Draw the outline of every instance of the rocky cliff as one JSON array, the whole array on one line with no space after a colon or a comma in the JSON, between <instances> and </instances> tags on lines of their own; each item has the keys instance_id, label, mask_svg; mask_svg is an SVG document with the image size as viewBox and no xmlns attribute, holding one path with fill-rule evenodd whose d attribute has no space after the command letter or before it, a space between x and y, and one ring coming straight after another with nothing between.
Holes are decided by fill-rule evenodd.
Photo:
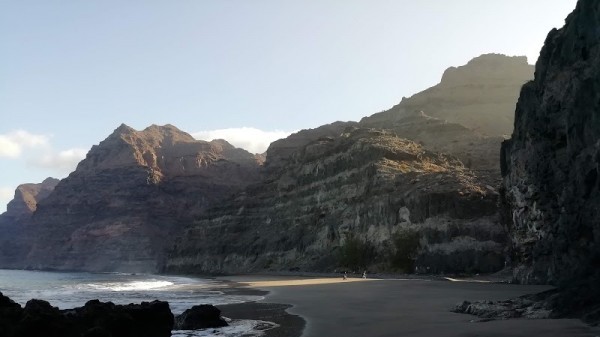
<instances>
[{"instance_id":1,"label":"rocky cliff","mask_svg":"<svg viewBox=\"0 0 600 337\"><path fill-rule=\"evenodd\" d=\"M142 131L137 131L125 125L120 125L108 138L92 148L74 172L60 182L49 196L38 203L29 232L32 237L32 246L23 264L25 268L107 271L156 271L163 258L164 247L172 242L169 238L177 234L183 223L189 221L231 194L258 180L260 163L255 156L243 150L235 148L225 141L217 140L210 142L198 141L173 126L151 126Z\"/></svg>"},{"instance_id":2,"label":"rocky cliff","mask_svg":"<svg viewBox=\"0 0 600 337\"><path fill-rule=\"evenodd\" d=\"M515 117L515 129L511 139L504 143L502 149L503 189L506 224L511 233L514 252L515 278L522 283L552 283L585 295L581 296L568 296L581 307L593 299L600 304L600 227L598 223L600 216L600 180L599 175L600 153L600 11L600 2L592 0L580 0L575 10L567 19L564 28L550 31L536 65L535 79L523 87L517 106Z\"/></svg>"},{"instance_id":3,"label":"rocky cliff","mask_svg":"<svg viewBox=\"0 0 600 337\"><path fill-rule=\"evenodd\" d=\"M600 303L600 229L598 222L600 215L600 183L599 174L600 152L600 24L600 2L592 0L580 0L574 12L569 15L563 28L549 33L536 66L535 79L523 86L515 114L515 129L511 139L502 145L503 201L507 227L511 231L515 268L515 278L522 283L554 283L564 291L554 309L578 310L591 303ZM599 320L600 306L594 316Z\"/></svg>"},{"instance_id":4,"label":"rocky cliff","mask_svg":"<svg viewBox=\"0 0 600 337\"><path fill-rule=\"evenodd\" d=\"M350 127L338 137L321 137L293 151L282 168L270 174L264 183L253 186L235 198L217 208L188 228L171 253L167 263L167 270L182 272L242 272L260 270L319 270L330 271L339 266L354 268L369 266L372 270L392 270L396 267L390 262L398 251L393 240L407 232L416 231L422 234L418 239L423 247L416 256L418 266L429 267L431 272L454 271L490 271L503 267L503 233L496 219L496 198L493 191L478 182L471 172L455 158L428 151L418 144L381 130ZM343 253L356 243L361 255L369 255L369 261L343 261ZM457 257L449 262L444 260L449 256Z\"/></svg>"}]
</instances>

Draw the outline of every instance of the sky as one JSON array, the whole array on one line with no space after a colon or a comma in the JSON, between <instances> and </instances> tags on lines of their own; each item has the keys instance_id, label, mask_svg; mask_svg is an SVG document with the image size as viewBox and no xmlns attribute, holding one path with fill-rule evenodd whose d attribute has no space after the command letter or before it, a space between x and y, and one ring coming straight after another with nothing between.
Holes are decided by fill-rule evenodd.
<instances>
[{"instance_id":1,"label":"sky","mask_svg":"<svg viewBox=\"0 0 600 337\"><path fill-rule=\"evenodd\" d=\"M574 9L577 0L505 0L501 1L447 0L184 0L172 1L62 0L0 0L0 213L20 183L38 183L47 177L65 178L91 147L104 139L123 122L139 131L152 124L172 124L200 139L224 138L252 152L264 152L270 142L297 130L316 127L339 120L355 120L392 107L402 99L438 83L444 70L451 66L459 66L484 53L523 55L534 65L548 31L563 26L565 17Z\"/></svg>"}]
</instances>

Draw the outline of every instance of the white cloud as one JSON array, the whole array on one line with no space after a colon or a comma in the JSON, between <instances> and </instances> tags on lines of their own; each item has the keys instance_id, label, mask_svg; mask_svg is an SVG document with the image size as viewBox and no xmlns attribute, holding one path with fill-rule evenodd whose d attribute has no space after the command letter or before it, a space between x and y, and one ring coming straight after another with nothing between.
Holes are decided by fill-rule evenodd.
<instances>
[{"instance_id":1,"label":"white cloud","mask_svg":"<svg viewBox=\"0 0 600 337\"><path fill-rule=\"evenodd\" d=\"M43 155L38 159L33 160L32 163L36 166L43 168L51 169L57 173L65 175L73 171L81 160L85 158L87 150L79 148L70 149L58 152L50 151L52 152Z\"/></svg>"},{"instance_id":2,"label":"white cloud","mask_svg":"<svg viewBox=\"0 0 600 337\"><path fill-rule=\"evenodd\" d=\"M32 148L48 146L49 144L49 137L45 135L35 135L23 130L17 130L6 134L0 134L0 157L16 158L20 156L24 148Z\"/></svg>"},{"instance_id":3,"label":"white cloud","mask_svg":"<svg viewBox=\"0 0 600 337\"><path fill-rule=\"evenodd\" d=\"M15 189L4 187L0 187L0 213L3 213L6 209L8 202L12 200L14 196Z\"/></svg>"},{"instance_id":4,"label":"white cloud","mask_svg":"<svg viewBox=\"0 0 600 337\"><path fill-rule=\"evenodd\" d=\"M192 133L192 136L197 139L209 141L215 139L224 139L236 147L242 148L252 153L264 153L272 141L289 136L292 132L278 131L264 131L259 129L248 127L243 127L241 128L233 128L202 131Z\"/></svg>"}]
</instances>

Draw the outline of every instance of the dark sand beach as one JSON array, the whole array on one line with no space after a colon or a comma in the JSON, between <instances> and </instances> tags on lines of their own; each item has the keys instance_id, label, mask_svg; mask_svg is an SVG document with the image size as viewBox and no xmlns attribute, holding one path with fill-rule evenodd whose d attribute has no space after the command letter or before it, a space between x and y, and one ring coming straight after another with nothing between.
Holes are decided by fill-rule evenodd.
<instances>
[{"instance_id":1,"label":"dark sand beach","mask_svg":"<svg viewBox=\"0 0 600 337\"><path fill-rule=\"evenodd\" d=\"M347 337L384 336L394 337L398 336L473 337L478 336L495 337L539 336L552 337L591 337L600 336L600 327L591 327L576 319L551 319L537 320L519 319L479 322L477 317L449 312L454 305L464 300L500 300L550 289L545 286L529 286L494 283L470 282L453 282L440 280L398 279L367 280L355 279L344 281L339 278L308 278L277 276L234 276L226 279L254 289L265 290L269 292L263 302L226 306L222 306L223 314L238 318L249 318L275 321L283 327L268 331L268 336L298 336L309 337L342 336ZM292 305L286 311L292 315L283 313L287 306L278 304Z\"/></svg>"}]
</instances>

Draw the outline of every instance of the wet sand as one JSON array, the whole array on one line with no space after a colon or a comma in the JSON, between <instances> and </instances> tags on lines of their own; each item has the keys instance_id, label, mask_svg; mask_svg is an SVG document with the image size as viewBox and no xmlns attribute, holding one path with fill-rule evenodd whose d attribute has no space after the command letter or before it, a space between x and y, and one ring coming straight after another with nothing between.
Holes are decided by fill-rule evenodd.
<instances>
[{"instance_id":1,"label":"wet sand","mask_svg":"<svg viewBox=\"0 0 600 337\"><path fill-rule=\"evenodd\" d=\"M393 279L373 280L352 279L344 281L340 278L307 278L276 276L252 276L226 277L226 279L257 289L269 291L263 303L279 303L293 305L286 311L293 315L280 321L282 325L292 324L291 330L285 332L279 328L271 330L269 336L298 336L302 327L301 321L288 318L298 315L306 320L306 326L302 332L302 337L323 337L327 336L360 337L370 336L393 337L399 336L472 337L478 336L493 337L525 337L533 336L556 337L600 337L600 327L590 327L576 319L555 319L537 320L518 319L484 322L475 322L478 318L473 316L449 312L455 304L465 300L501 300L550 289L544 286L530 286L477 282L453 282L445 280ZM237 309L248 314L249 304Z\"/></svg>"}]
</instances>

